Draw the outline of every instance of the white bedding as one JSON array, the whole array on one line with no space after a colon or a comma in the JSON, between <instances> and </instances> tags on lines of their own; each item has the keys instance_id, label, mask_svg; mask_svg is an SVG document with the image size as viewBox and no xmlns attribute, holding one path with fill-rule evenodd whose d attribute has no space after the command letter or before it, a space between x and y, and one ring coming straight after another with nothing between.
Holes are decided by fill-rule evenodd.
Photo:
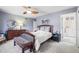
<instances>
[{"instance_id":1,"label":"white bedding","mask_svg":"<svg viewBox=\"0 0 79 59\"><path fill-rule=\"evenodd\" d=\"M45 42L47 40L52 37L52 33L50 32L39 30L35 32L31 32L34 36L35 34L35 50L38 51L40 47L41 43ZM20 37L22 36L18 37L13 38L15 39L23 39L23 40L25 39Z\"/></svg>"},{"instance_id":2,"label":"white bedding","mask_svg":"<svg viewBox=\"0 0 79 59\"><path fill-rule=\"evenodd\" d=\"M35 50L38 51L40 47L40 44L44 42L50 38L52 37L52 33L50 32L38 30L37 32L33 32L31 33L35 35Z\"/></svg>"}]
</instances>

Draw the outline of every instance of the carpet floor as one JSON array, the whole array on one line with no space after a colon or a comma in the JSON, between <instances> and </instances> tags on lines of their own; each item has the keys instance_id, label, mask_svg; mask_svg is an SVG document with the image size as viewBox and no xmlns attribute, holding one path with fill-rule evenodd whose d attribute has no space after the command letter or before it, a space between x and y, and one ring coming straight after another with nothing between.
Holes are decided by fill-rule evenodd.
<instances>
[{"instance_id":1,"label":"carpet floor","mask_svg":"<svg viewBox=\"0 0 79 59\"><path fill-rule=\"evenodd\" d=\"M74 45L70 43L64 42L55 42L51 40L48 41L41 45L40 49L38 53L78 53L79 52L79 48L78 48ZM8 41L0 45L0 53L21 53L21 49L18 45L16 46L13 45L13 40L9 40L11 41ZM24 51L27 53L30 53L29 50Z\"/></svg>"}]
</instances>

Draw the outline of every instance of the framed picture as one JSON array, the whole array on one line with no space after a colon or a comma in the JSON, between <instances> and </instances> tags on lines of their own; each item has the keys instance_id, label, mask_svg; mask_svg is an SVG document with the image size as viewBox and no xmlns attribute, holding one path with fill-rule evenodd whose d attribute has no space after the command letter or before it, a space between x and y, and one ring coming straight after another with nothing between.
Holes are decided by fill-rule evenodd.
<instances>
[{"instance_id":1,"label":"framed picture","mask_svg":"<svg viewBox=\"0 0 79 59\"><path fill-rule=\"evenodd\" d=\"M49 20L47 18L46 20L42 20L42 24L44 25L49 24Z\"/></svg>"},{"instance_id":2,"label":"framed picture","mask_svg":"<svg viewBox=\"0 0 79 59\"><path fill-rule=\"evenodd\" d=\"M17 22L14 20L9 20L7 26L8 24L8 29L12 29L17 26Z\"/></svg>"}]
</instances>

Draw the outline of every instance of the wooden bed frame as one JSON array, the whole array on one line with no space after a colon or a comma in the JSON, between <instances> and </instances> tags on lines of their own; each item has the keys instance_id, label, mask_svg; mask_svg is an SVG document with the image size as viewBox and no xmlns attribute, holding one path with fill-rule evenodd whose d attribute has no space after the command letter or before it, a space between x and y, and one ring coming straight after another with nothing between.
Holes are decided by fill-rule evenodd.
<instances>
[{"instance_id":1,"label":"wooden bed frame","mask_svg":"<svg viewBox=\"0 0 79 59\"><path fill-rule=\"evenodd\" d=\"M32 43L29 44L32 45L32 47L31 49L33 52L37 52L35 51L35 46L34 46L34 43L35 43L35 36L28 31L22 32L31 36L34 38ZM49 32L53 33L53 26L52 25L39 25L38 28L40 30L41 27L51 27L49 28ZM25 50L26 50L27 47L27 44L26 44L26 48L22 48L22 51L24 53ZM15 41L14 41L14 45L15 45ZM23 47L22 45L20 47L22 46ZM50 38L49 38L50 39ZM22 43L23 44L23 43ZM32 44L33 44L33 45ZM30 47L31 47L31 46Z\"/></svg>"},{"instance_id":2,"label":"wooden bed frame","mask_svg":"<svg viewBox=\"0 0 79 59\"><path fill-rule=\"evenodd\" d=\"M38 27L39 31L41 27L45 27L43 28L47 27L50 27L49 32L53 33L53 26L51 25L39 25Z\"/></svg>"},{"instance_id":3,"label":"wooden bed frame","mask_svg":"<svg viewBox=\"0 0 79 59\"><path fill-rule=\"evenodd\" d=\"M49 30L49 32L53 33L53 25L41 25L37 26L37 27L39 31L42 27L50 27ZM45 43L47 41L52 38L52 37L48 39L41 44L41 45ZM36 52L35 49L35 45L33 51ZM34 39L34 41L35 41L35 40Z\"/></svg>"},{"instance_id":4,"label":"wooden bed frame","mask_svg":"<svg viewBox=\"0 0 79 59\"><path fill-rule=\"evenodd\" d=\"M49 30L49 32L53 33L53 25L39 25L38 28L40 31L41 27L50 27ZM48 39L42 43L41 44L41 45L45 43L47 41L51 39L52 37ZM35 49L34 52L36 52Z\"/></svg>"}]
</instances>

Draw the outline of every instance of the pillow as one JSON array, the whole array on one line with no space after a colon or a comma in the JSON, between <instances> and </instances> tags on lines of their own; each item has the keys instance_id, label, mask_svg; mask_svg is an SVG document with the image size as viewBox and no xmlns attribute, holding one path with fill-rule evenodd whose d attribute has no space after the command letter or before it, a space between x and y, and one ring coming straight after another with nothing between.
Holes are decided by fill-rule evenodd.
<instances>
[{"instance_id":1,"label":"pillow","mask_svg":"<svg viewBox=\"0 0 79 59\"><path fill-rule=\"evenodd\" d=\"M33 41L33 37L31 35L27 34L22 34L21 37L27 40L32 41Z\"/></svg>"},{"instance_id":2,"label":"pillow","mask_svg":"<svg viewBox=\"0 0 79 59\"><path fill-rule=\"evenodd\" d=\"M40 27L40 30L43 31L46 29L44 27Z\"/></svg>"},{"instance_id":3,"label":"pillow","mask_svg":"<svg viewBox=\"0 0 79 59\"><path fill-rule=\"evenodd\" d=\"M49 32L50 28L51 27L41 27L40 30L44 31Z\"/></svg>"},{"instance_id":4,"label":"pillow","mask_svg":"<svg viewBox=\"0 0 79 59\"><path fill-rule=\"evenodd\" d=\"M45 31L48 32L49 32L50 28L51 27L45 27Z\"/></svg>"}]
</instances>

